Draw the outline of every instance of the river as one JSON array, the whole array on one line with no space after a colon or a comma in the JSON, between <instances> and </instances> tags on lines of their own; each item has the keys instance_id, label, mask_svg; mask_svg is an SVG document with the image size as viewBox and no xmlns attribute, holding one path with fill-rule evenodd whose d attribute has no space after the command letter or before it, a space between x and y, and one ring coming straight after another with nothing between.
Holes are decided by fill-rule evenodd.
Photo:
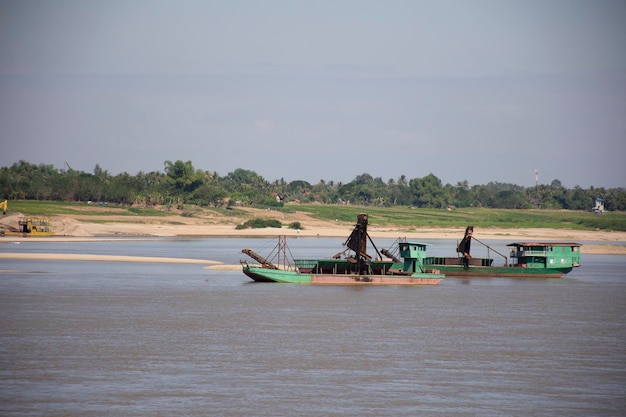
<instances>
[{"instance_id":1,"label":"river","mask_svg":"<svg viewBox=\"0 0 626 417\"><path fill-rule=\"evenodd\" d=\"M0 397L0 415L7 416L439 416L624 416L626 405L626 256L582 255L581 266L562 279L446 278L440 285L407 287L323 286L254 283L240 272L205 269L200 265L58 261L0 261ZM75 253L200 258L238 264L242 248L266 249L274 245L274 239L160 239L54 243L40 242L0 243L0 251ZM303 238L289 241L292 252L300 257L334 255L343 239ZM454 241L430 241L429 254L444 255L453 251Z\"/></svg>"}]
</instances>

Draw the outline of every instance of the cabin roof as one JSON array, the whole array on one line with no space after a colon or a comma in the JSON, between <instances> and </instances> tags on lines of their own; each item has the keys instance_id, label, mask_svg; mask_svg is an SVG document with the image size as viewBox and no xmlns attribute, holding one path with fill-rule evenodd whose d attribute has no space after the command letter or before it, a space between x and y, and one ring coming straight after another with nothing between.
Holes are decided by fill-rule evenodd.
<instances>
[{"instance_id":1,"label":"cabin roof","mask_svg":"<svg viewBox=\"0 0 626 417\"><path fill-rule=\"evenodd\" d=\"M573 242L515 242L507 245L508 246L575 246L579 247L583 245Z\"/></svg>"}]
</instances>

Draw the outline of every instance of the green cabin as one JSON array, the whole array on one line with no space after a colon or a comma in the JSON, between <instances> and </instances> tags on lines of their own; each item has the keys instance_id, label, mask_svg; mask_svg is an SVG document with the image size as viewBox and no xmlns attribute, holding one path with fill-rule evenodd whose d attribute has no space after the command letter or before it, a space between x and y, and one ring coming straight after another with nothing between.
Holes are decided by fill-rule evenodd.
<instances>
[{"instance_id":1,"label":"green cabin","mask_svg":"<svg viewBox=\"0 0 626 417\"><path fill-rule=\"evenodd\" d=\"M559 242L555 243L533 242L517 242L506 245L512 248L510 254L513 265L530 268L567 268L578 267L580 264L580 244L576 243L567 243Z\"/></svg>"},{"instance_id":2,"label":"green cabin","mask_svg":"<svg viewBox=\"0 0 626 417\"><path fill-rule=\"evenodd\" d=\"M404 260L403 271L413 273L420 272L424 272L424 260L426 256L426 246L429 244L414 242L400 242L399 245L400 255Z\"/></svg>"}]
</instances>

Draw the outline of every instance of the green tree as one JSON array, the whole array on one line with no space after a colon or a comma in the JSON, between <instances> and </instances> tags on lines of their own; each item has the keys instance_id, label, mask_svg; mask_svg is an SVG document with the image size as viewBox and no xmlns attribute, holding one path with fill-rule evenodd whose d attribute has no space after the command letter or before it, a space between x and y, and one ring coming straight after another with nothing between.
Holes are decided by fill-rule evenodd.
<instances>
[{"instance_id":1,"label":"green tree","mask_svg":"<svg viewBox=\"0 0 626 417\"><path fill-rule=\"evenodd\" d=\"M436 208L442 208L447 206L447 201L442 184L440 179L431 173L423 178L416 178L409 181L409 185L413 199L412 204L417 207Z\"/></svg>"},{"instance_id":2,"label":"green tree","mask_svg":"<svg viewBox=\"0 0 626 417\"><path fill-rule=\"evenodd\" d=\"M263 204L271 195L271 186L264 178L253 171L239 168L234 171L229 173L222 181L222 185L229 194L230 197L251 204Z\"/></svg>"},{"instance_id":3,"label":"green tree","mask_svg":"<svg viewBox=\"0 0 626 417\"><path fill-rule=\"evenodd\" d=\"M173 163L169 160L164 162L165 167L166 181L177 191L181 191L189 193L192 192L202 184L204 173L200 170L195 170L191 161L184 162L179 160Z\"/></svg>"}]
</instances>

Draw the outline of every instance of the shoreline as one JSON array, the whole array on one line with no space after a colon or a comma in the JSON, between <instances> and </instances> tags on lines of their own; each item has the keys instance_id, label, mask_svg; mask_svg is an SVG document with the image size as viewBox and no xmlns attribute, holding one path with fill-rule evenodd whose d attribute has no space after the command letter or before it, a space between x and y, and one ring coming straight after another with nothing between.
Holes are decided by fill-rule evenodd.
<instances>
[{"instance_id":1,"label":"shoreline","mask_svg":"<svg viewBox=\"0 0 626 417\"><path fill-rule=\"evenodd\" d=\"M4 259L21 260L52 260L75 261L115 262L157 263L180 264L216 265L223 263L219 261L185 258L161 257L133 256L119 255L76 254L70 253L35 253L13 252L0 253L0 260Z\"/></svg>"},{"instance_id":2,"label":"shoreline","mask_svg":"<svg viewBox=\"0 0 626 417\"><path fill-rule=\"evenodd\" d=\"M193 218L178 216L171 218L166 222L161 217L139 216L131 222L126 218L115 216L102 217L85 219L74 216L61 215L52 217L54 236L23 236L17 233L6 233L0 236L0 243L45 242L83 242L143 240L151 239L212 238L270 238L282 235L289 237L326 238L346 239L353 230L354 223L326 221L313 218L307 214L298 212L287 215L282 213L253 209L249 209L252 216L272 218L279 216L282 223L297 221L303 226L300 230L286 228L236 229L237 223L225 219ZM506 243L530 241L549 242L567 242L583 244L580 253L597 254L626 255L626 232L536 228L521 229L488 227L474 229L474 236L481 241L490 240L506 241ZM426 240L459 240L463 237L465 228L405 227L369 225L368 232L372 239L396 239L400 237L417 241ZM0 225L9 230L16 230L19 213L0 218Z\"/></svg>"}]
</instances>

